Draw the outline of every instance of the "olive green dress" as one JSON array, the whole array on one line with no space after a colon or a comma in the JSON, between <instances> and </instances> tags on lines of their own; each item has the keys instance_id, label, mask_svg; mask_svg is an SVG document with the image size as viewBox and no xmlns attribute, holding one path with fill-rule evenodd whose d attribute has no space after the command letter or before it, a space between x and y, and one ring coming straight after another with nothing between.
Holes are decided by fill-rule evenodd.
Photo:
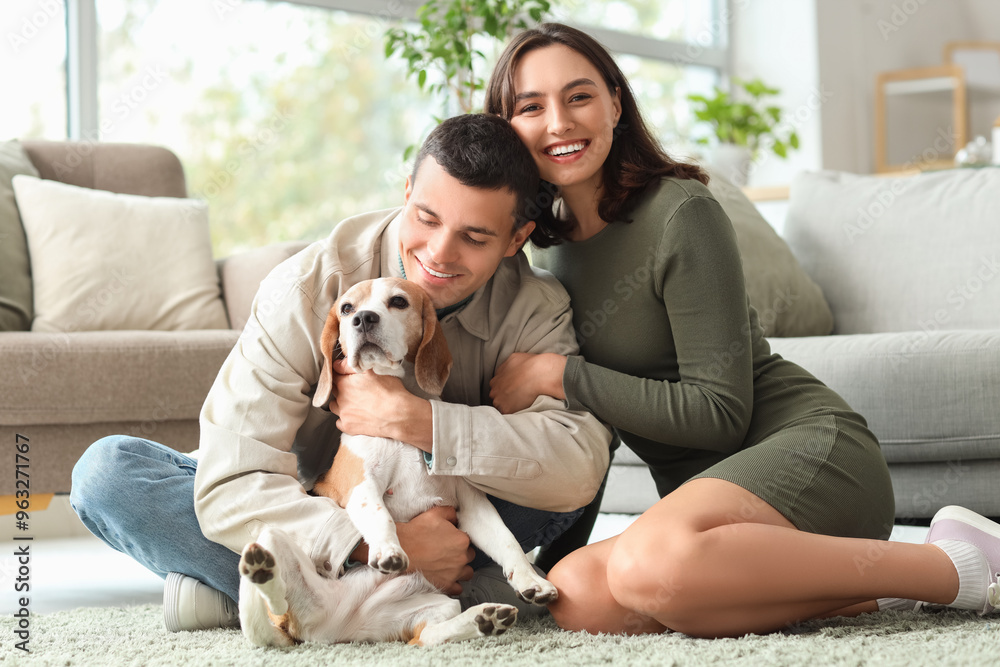
<instances>
[{"instance_id":1,"label":"olive green dress","mask_svg":"<svg viewBox=\"0 0 1000 667\"><path fill-rule=\"evenodd\" d=\"M727 215L706 187L694 180L664 179L648 191L628 223L614 222L587 240L532 250L534 264L550 271L568 288L582 356L569 358L562 381L570 408L589 410L606 423L648 465L662 497L693 477L721 478L739 485L768 502L801 530L839 536L888 538L894 520L894 499L885 459L865 420L838 395L800 367L770 351L755 309L749 305L735 233Z\"/></svg>"}]
</instances>

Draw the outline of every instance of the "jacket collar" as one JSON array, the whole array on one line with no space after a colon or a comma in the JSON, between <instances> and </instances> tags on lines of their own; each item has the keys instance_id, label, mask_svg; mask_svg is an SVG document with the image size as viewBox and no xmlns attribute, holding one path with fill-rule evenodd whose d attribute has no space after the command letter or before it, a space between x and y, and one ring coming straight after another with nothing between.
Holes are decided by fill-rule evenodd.
<instances>
[{"instance_id":1,"label":"jacket collar","mask_svg":"<svg viewBox=\"0 0 1000 667\"><path fill-rule=\"evenodd\" d=\"M443 318L442 323L456 319L467 332L485 341L490 339L490 297L496 277L496 274L473 294L472 298L464 308ZM382 276L403 277L399 264L400 247L399 234L402 216L401 208L386 228L382 238L380 266ZM496 273L505 272L507 258L503 259Z\"/></svg>"}]
</instances>

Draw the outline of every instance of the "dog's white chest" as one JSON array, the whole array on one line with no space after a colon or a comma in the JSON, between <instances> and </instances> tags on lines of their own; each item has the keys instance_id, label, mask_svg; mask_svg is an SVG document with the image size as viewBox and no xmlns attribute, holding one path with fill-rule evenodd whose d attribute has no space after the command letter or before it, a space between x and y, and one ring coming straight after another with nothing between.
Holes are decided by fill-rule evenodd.
<instances>
[{"instance_id":1,"label":"dog's white chest","mask_svg":"<svg viewBox=\"0 0 1000 667\"><path fill-rule=\"evenodd\" d=\"M341 446L346 446L364 462L364 475L378 487L385 489L383 500L394 521L405 522L436 505L456 505L457 499L455 484L461 481L457 478L429 475L422 451L414 447L390 439L361 436L342 437Z\"/></svg>"}]
</instances>

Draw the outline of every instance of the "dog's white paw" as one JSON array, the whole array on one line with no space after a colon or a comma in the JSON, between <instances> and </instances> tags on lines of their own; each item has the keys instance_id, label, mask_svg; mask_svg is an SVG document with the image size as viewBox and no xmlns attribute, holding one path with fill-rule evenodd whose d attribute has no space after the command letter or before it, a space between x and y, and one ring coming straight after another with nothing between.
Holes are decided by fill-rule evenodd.
<instances>
[{"instance_id":1,"label":"dog's white paw","mask_svg":"<svg viewBox=\"0 0 1000 667\"><path fill-rule=\"evenodd\" d=\"M274 576L275 560L272 554L259 544L251 543L244 546L239 565L239 571L242 577L257 585L262 585L272 580Z\"/></svg>"},{"instance_id":2,"label":"dog's white paw","mask_svg":"<svg viewBox=\"0 0 1000 667\"><path fill-rule=\"evenodd\" d=\"M369 551L369 556L368 565L385 573L393 573L405 571L408 567L408 557L399 545L387 544L380 545L371 545Z\"/></svg>"},{"instance_id":3,"label":"dog's white paw","mask_svg":"<svg viewBox=\"0 0 1000 667\"><path fill-rule=\"evenodd\" d=\"M516 623L517 609L511 605L484 603L471 608L465 612L474 615L474 621L481 636L489 636L500 635Z\"/></svg>"},{"instance_id":4,"label":"dog's white paw","mask_svg":"<svg viewBox=\"0 0 1000 667\"><path fill-rule=\"evenodd\" d=\"M524 572L519 575L515 574L511 579L511 584L515 590L518 598L526 602L542 606L549 605L558 598L558 590L552 583L531 570L530 572Z\"/></svg>"}]
</instances>

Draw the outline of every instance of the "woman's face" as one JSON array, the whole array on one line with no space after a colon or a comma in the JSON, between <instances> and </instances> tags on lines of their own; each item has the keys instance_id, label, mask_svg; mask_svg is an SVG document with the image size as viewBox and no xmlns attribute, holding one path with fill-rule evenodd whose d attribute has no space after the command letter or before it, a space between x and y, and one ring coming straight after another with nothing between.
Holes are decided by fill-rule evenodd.
<instances>
[{"instance_id":1,"label":"woman's face","mask_svg":"<svg viewBox=\"0 0 1000 667\"><path fill-rule=\"evenodd\" d=\"M511 125L532 153L543 179L563 188L581 185L593 185L595 189L601 186L601 168L610 151L615 127L621 114L620 94L617 90L612 95L597 69L586 57L565 45L553 45L530 51L521 57L514 73L515 102Z\"/></svg>"}]
</instances>

